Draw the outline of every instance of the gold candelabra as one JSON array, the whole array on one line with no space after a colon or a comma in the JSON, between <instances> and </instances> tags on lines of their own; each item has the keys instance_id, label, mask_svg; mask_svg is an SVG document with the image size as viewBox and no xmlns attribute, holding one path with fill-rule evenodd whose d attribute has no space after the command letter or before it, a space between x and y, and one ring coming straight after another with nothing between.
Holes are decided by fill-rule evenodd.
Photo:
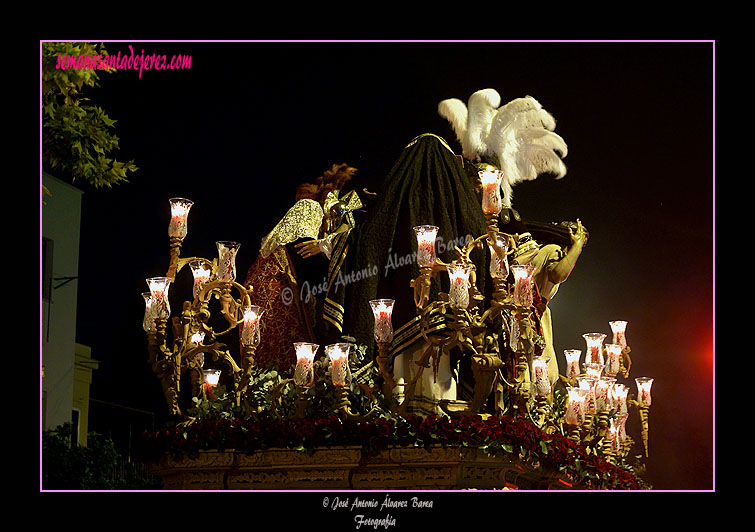
<instances>
[{"instance_id":1,"label":"gold candelabra","mask_svg":"<svg viewBox=\"0 0 755 532\"><path fill-rule=\"evenodd\" d=\"M486 219L486 233L456 248L458 258L447 265L435 256L434 242L439 228L425 225L413 228L417 237L419 274L411 283L423 338L427 347L416 364L421 368L407 385L403 402L394 406L395 413L404 414L423 369L455 347L468 354L474 382L472 399L467 401L443 399L438 406L449 416L468 414L490 415L510 412L528 416L533 423L547 432L560 432L616 462L617 456L627 454L632 442L625 429L628 407L636 407L640 414L643 445L648 456L649 415L651 378L637 378L639 400L627 398L627 386L615 382L618 375L628 378L631 366L630 349L626 342L624 321L610 321L614 336L612 344L602 345L606 335L597 333L583 335L588 343L584 367L580 369L579 361L567 360L567 376L560 375L559 380L567 394L563 411L555 409L553 384L548 380L547 361L535 355L543 340L538 331L538 315L534 307L532 279L534 269L526 259L517 265L516 258L529 252L531 243L518 234L509 234L498 231L497 221L500 210L500 171L489 167L479 172L482 183L482 204ZM476 248L483 248L489 246L491 261L489 272L493 282L493 295L486 309L479 308L483 298L475 286L475 269L469 254ZM384 344L379 344L378 364L387 389L396 387ZM437 300L430 301L431 280L444 271L449 272L449 293L440 292ZM601 376L605 379L600 389L600 401L596 401L595 395ZM442 316L444 327L438 327L437 316Z\"/></svg>"},{"instance_id":2,"label":"gold candelabra","mask_svg":"<svg viewBox=\"0 0 755 532\"><path fill-rule=\"evenodd\" d=\"M423 370L454 350L460 351L470 366L473 379L472 397L468 400L442 399L437 404L447 416L505 414L522 415L547 432L559 432L613 461L626 454L633 441L626 434L625 426L630 407L636 407L641 419L643 448L648 456L648 422L652 379L639 377L637 399L627 397L628 387L615 381L618 375L628 379L631 361L625 334L626 321L610 322L614 335L612 344L603 345L606 335L599 333L584 334L587 345L584 364L580 369L579 350L566 350L567 370L555 383L549 381L546 359L537 355L544 345L534 298L532 255L532 243L519 234L500 232L497 222L501 209L499 171L490 168L480 171L486 232L456 248L457 259L446 264L435 255L436 226L416 226L418 275L411 283L424 351L417 362L419 369L408 383L398 384L394 378L391 318L394 300L378 299L369 302L374 315L374 333L377 349L372 365L383 383L372 388L357 384L367 391L372 405L366 414L355 412L349 398L354 385L349 364L349 342L325 346L338 413L347 419L365 419L378 409L377 392L382 392L392 413L405 416ZM192 397L208 397L216 384L217 372L204 367L207 357L230 371L235 404L247 418L263 412L250 401L255 351L260 342L262 309L251 303L252 287L236 283L235 259L239 243L217 241L218 257L212 260L197 257L181 258L191 200L172 198L169 231L169 264L165 277L149 277L144 321L150 365L160 381L170 415L188 422L193 420L183 412L179 401L183 376L189 375ZM293 378L283 380L270 391L272 415L281 417L280 404L284 388L293 384L296 389L295 417L305 417L315 376L317 344L299 342L294 344L297 360ZM193 298L182 303L180 315L171 318L168 291L177 274L189 264L194 277ZM487 246L491 254L489 273L493 283L492 298L486 303L476 287L476 270L469 254ZM433 279L446 272L450 288L432 301L430 291ZM240 353L237 361L220 339L238 329ZM554 385L560 383L566 396L563 405L556 404ZM212 322L210 303L217 300L221 324ZM405 388L401 401L393 393L401 387Z\"/></svg>"}]
</instances>

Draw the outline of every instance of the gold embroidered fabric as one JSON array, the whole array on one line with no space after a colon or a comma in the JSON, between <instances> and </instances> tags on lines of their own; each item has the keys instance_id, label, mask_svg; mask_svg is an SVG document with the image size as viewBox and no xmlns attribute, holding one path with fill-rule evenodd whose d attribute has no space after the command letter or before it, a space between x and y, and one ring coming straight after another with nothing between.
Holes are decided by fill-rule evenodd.
<instances>
[{"instance_id":1,"label":"gold embroidered fabric","mask_svg":"<svg viewBox=\"0 0 755 532\"><path fill-rule=\"evenodd\" d=\"M294 204L270 233L263 238L260 250L262 257L266 258L277 248L302 238L318 239L319 231L323 217L323 209L317 201L310 199L301 199Z\"/></svg>"}]
</instances>

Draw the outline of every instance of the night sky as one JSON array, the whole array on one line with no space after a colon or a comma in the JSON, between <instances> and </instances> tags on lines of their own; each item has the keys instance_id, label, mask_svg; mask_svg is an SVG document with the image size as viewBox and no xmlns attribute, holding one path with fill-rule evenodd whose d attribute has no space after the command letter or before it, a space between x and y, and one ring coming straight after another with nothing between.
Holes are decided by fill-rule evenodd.
<instances>
[{"instance_id":1,"label":"night sky","mask_svg":"<svg viewBox=\"0 0 755 532\"><path fill-rule=\"evenodd\" d=\"M568 142L567 175L561 181L545 176L514 189L514 206L527 219L543 221L582 220L591 236L572 274L551 303L556 351L585 348L583 332L610 332L609 320L625 319L632 360L631 393L635 394L634 377L654 376L647 480L658 490L709 490L714 488L714 312L714 52L712 43L547 43L475 42L455 43L110 42L105 45L111 54L135 52L192 55L191 70L120 72L101 75L102 87L88 93L117 123L120 161L133 159L139 168L128 183L100 191L78 182L84 191L78 288L78 342L89 345L101 365L94 377L91 397L147 411L163 403L158 383L147 363L146 337L141 328L147 277L165 274L168 263L168 198L181 195L194 201L182 255L216 258L216 240L234 240L242 243L236 266L242 279L258 252L260 241L293 203L295 186L318 177L335 162L358 167L358 185L375 190L408 142L420 133L436 133L461 152L450 125L436 113L438 101L455 96L464 101L479 88L496 88L503 102L531 94L557 119L556 131ZM641 449L635 409L627 427ZM177 302L188 284L178 282L170 294Z\"/></svg>"}]
</instances>

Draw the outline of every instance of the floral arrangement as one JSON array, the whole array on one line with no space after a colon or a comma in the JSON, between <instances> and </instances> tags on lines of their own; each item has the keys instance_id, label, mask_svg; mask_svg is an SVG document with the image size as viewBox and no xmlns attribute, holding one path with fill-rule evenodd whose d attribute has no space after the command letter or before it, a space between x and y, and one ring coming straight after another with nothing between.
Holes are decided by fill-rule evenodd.
<instances>
[{"instance_id":1,"label":"floral arrangement","mask_svg":"<svg viewBox=\"0 0 755 532\"><path fill-rule=\"evenodd\" d=\"M194 459L201 450L234 450L238 452L251 453L271 448L286 448L311 453L319 446L361 446L366 455L373 455L391 446L428 447L437 445L475 447L492 456L512 455L533 467L539 467L559 473L564 480L587 489L641 489L645 487L639 477L632 471L614 465L560 434L546 434L528 420L504 415L500 417L465 416L457 418L410 416L403 418L389 418L381 417L368 421L343 420L337 416L313 419L308 418L243 420L239 419L208 419L191 424L145 433L143 441L148 458L155 460L167 452L178 458L183 456Z\"/></svg>"},{"instance_id":2,"label":"floral arrangement","mask_svg":"<svg viewBox=\"0 0 755 532\"><path fill-rule=\"evenodd\" d=\"M317 379L308 392L309 407L304 417L294 417L295 387L285 385L286 376L271 365L255 368L251 377L250 403L257 411L255 415L245 417L243 409L237 408L233 397L221 386L208 397L193 399L192 422L145 433L142 441L146 459L156 461L168 453L175 458L196 458L200 451L219 451L232 450L249 454L273 448L283 448L312 453L318 448L330 446L360 446L365 455L372 456L390 447L413 447L450 446L477 448L491 456L510 456L530 466L552 472L570 484L587 489L643 489L647 487L638 475L640 467L612 464L591 450L559 433L546 433L524 416L489 416L469 415L457 417L409 415L405 417L397 416L373 401L385 402L381 394L372 397L366 392L374 383L377 372L367 372L363 386L353 385L352 402L360 412L375 406L374 414L365 420L339 417L332 386L327 385L330 367L324 364L316 366ZM350 367L360 367L366 363L365 349L355 346L350 355ZM554 393L554 411L563 410L565 397Z\"/></svg>"}]
</instances>

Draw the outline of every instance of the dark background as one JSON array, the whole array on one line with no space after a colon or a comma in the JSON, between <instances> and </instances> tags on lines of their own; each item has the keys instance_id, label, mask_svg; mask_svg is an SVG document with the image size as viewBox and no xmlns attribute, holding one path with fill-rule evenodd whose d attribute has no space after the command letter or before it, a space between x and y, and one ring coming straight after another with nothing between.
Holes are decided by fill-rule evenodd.
<instances>
[{"instance_id":1,"label":"dark background","mask_svg":"<svg viewBox=\"0 0 755 532\"><path fill-rule=\"evenodd\" d=\"M135 52L192 55L191 70L122 72L102 75L102 87L89 93L117 123L121 160L134 159L139 168L127 184L104 190L84 189L79 273L77 341L92 347L92 356L102 362L92 384L92 429L111 430L123 441L161 419L163 406L159 384L147 364L146 337L141 328L145 278L166 273L168 262L168 198L179 195L194 200L182 255L216 258L216 240L233 240L243 243L236 263L241 278L257 255L260 241L293 203L295 185L315 179L335 162L357 166L359 183L375 190L404 147L416 135L430 131L444 137L458 153L460 148L448 123L436 113L437 103L452 96L465 101L476 89L495 88L504 102L526 95L534 96L557 120L556 130L568 143L567 176L558 181L546 176L515 188L514 205L526 218L543 221L582 220L591 237L572 275L552 301L556 352L584 347L583 332L610 332L609 321L624 318L632 356L631 393L635 392L634 377L654 376L646 479L658 490L709 490L714 488L714 377L713 267L714 263L714 48L711 42L386 43L178 42L107 42L110 54ZM189 282L177 280L170 297L175 311L190 294ZM638 454L642 448L634 409L628 425Z\"/></svg>"}]
</instances>

